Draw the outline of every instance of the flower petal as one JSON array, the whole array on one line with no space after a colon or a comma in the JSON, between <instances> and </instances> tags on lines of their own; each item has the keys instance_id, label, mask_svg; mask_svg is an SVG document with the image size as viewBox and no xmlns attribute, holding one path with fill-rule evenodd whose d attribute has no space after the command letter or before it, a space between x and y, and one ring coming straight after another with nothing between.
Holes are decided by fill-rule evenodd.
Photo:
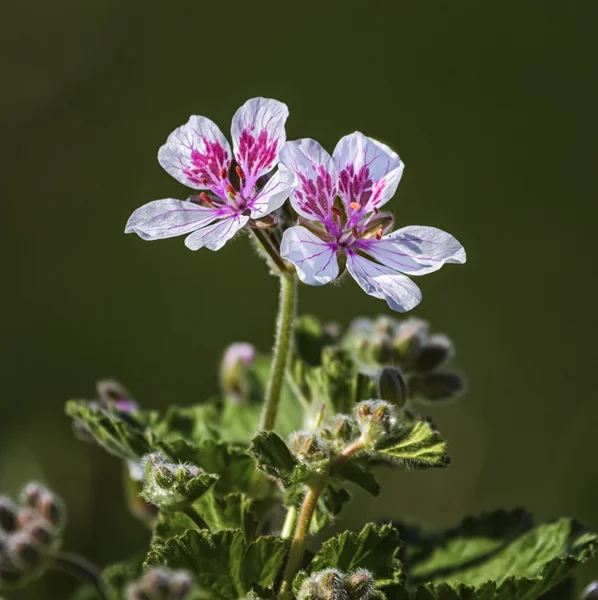
<instances>
[{"instance_id":1,"label":"flower petal","mask_svg":"<svg viewBox=\"0 0 598 600\"><path fill-rule=\"evenodd\" d=\"M251 218L259 218L271 213L281 207L287 199L297 184L297 179L294 173L282 165L280 165L277 171L253 200L249 204L251 211Z\"/></svg>"},{"instance_id":2,"label":"flower petal","mask_svg":"<svg viewBox=\"0 0 598 600\"><path fill-rule=\"evenodd\" d=\"M300 280L308 285L317 286L326 284L336 279L339 271L335 247L329 243L325 242L303 227L295 226L284 231L281 246L281 256L295 265Z\"/></svg>"},{"instance_id":3,"label":"flower petal","mask_svg":"<svg viewBox=\"0 0 598 600\"><path fill-rule=\"evenodd\" d=\"M358 284L366 293L374 297L385 300L392 310L400 312L407 312L419 304L422 298L421 289L407 277L390 268L376 263L349 251L347 262L347 269Z\"/></svg>"},{"instance_id":4,"label":"flower petal","mask_svg":"<svg viewBox=\"0 0 598 600\"><path fill-rule=\"evenodd\" d=\"M245 176L244 192L247 196L259 177L273 169L278 162L278 154L286 139L285 124L288 114L288 109L285 104L272 99L254 98L247 101L235 114L233 118L231 131L235 157Z\"/></svg>"},{"instance_id":5,"label":"flower petal","mask_svg":"<svg viewBox=\"0 0 598 600\"><path fill-rule=\"evenodd\" d=\"M158 160L162 167L177 180L187 186L194 189L209 189L224 197L224 189L228 181L228 172L231 161L231 154L230 145L216 124L206 117L198 116L191 116L188 122L170 134L166 142L160 149L158 155Z\"/></svg>"},{"instance_id":6,"label":"flower petal","mask_svg":"<svg viewBox=\"0 0 598 600\"><path fill-rule=\"evenodd\" d=\"M185 245L192 250L197 250L204 247L214 251L221 249L248 221L250 217L241 215L236 212L189 235L185 240Z\"/></svg>"},{"instance_id":7,"label":"flower petal","mask_svg":"<svg viewBox=\"0 0 598 600\"><path fill-rule=\"evenodd\" d=\"M342 138L336 146L333 155L339 174L339 195L343 200L350 215L355 211L362 215L385 204L395 193L403 172L404 165L399 156L386 145L366 136L358 131Z\"/></svg>"},{"instance_id":8,"label":"flower petal","mask_svg":"<svg viewBox=\"0 0 598 600\"><path fill-rule=\"evenodd\" d=\"M173 199L155 200L144 205L134 211L127 222L125 233L137 233L143 240L152 240L168 238L186 234L208 225L220 216L220 210L199 206L192 202Z\"/></svg>"},{"instance_id":9,"label":"flower petal","mask_svg":"<svg viewBox=\"0 0 598 600\"><path fill-rule=\"evenodd\" d=\"M280 154L280 162L294 172L299 180L299 184L291 196L291 202L296 211L302 216L308 219L328 223L332 221L331 211L337 192L337 171L334 161L322 146L313 139L302 139L297 141L287 142L282 148Z\"/></svg>"},{"instance_id":10,"label":"flower petal","mask_svg":"<svg viewBox=\"0 0 598 600\"><path fill-rule=\"evenodd\" d=\"M404 273L414 275L423 275L438 270L446 263L455 263L462 264L466 262L466 255L463 246L450 234L437 228L424 226L409 226L398 230L378 240L359 241L355 244L381 263L391 268Z\"/></svg>"}]
</instances>

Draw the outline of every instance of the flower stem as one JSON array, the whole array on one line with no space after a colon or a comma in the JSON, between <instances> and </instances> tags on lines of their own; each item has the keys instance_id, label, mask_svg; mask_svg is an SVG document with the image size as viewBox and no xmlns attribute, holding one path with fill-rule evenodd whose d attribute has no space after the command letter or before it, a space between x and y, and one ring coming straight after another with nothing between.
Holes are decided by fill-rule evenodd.
<instances>
[{"instance_id":1,"label":"flower stem","mask_svg":"<svg viewBox=\"0 0 598 600\"><path fill-rule=\"evenodd\" d=\"M186 507L183 511L196 525L200 530L210 530L207 524L205 521L194 508L190 507Z\"/></svg>"},{"instance_id":2,"label":"flower stem","mask_svg":"<svg viewBox=\"0 0 598 600\"><path fill-rule=\"evenodd\" d=\"M280 275L280 301L275 344L273 352L273 357L266 394L266 398L261 420L260 429L265 432L274 429L282 387L285 379L285 375L292 338L295 318L297 281L295 277L288 274Z\"/></svg>"},{"instance_id":3,"label":"flower stem","mask_svg":"<svg viewBox=\"0 0 598 600\"><path fill-rule=\"evenodd\" d=\"M253 227L251 230L256 238L275 264L282 275L288 273L288 269L278 250L269 235L264 231Z\"/></svg>"},{"instance_id":4,"label":"flower stem","mask_svg":"<svg viewBox=\"0 0 598 600\"><path fill-rule=\"evenodd\" d=\"M292 597L291 589L293 580L301 567L309 534L311 522L320 496L328 484L325 477L309 484L298 518L296 530L292 541L288 559L285 569L279 595L279 600L286 600ZM349 459L364 448L364 443L361 438L348 446L331 461L328 474L333 475L346 464Z\"/></svg>"},{"instance_id":5,"label":"flower stem","mask_svg":"<svg viewBox=\"0 0 598 600\"><path fill-rule=\"evenodd\" d=\"M294 506L290 506L288 510L286 516L281 533L280 535L281 539L289 539L293 532L296 524L297 514L297 510Z\"/></svg>"},{"instance_id":6,"label":"flower stem","mask_svg":"<svg viewBox=\"0 0 598 600\"><path fill-rule=\"evenodd\" d=\"M61 570L80 580L83 583L92 585L96 590L102 600L109 600L108 592L102 579L101 574L99 569L84 559L76 555L63 553L58 553L53 557L51 566L56 569Z\"/></svg>"}]
</instances>

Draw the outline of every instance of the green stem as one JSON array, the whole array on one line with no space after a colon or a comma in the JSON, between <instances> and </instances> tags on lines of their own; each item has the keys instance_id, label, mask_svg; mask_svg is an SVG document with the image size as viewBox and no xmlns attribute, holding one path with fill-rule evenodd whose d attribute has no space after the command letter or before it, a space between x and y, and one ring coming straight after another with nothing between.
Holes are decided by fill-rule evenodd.
<instances>
[{"instance_id":1,"label":"green stem","mask_svg":"<svg viewBox=\"0 0 598 600\"><path fill-rule=\"evenodd\" d=\"M210 530L207 524L205 521L194 508L188 507L182 511L196 524L199 530Z\"/></svg>"},{"instance_id":2,"label":"green stem","mask_svg":"<svg viewBox=\"0 0 598 600\"><path fill-rule=\"evenodd\" d=\"M76 555L63 553L59 553L52 558L51 566L56 569L61 570L78 579L83 583L92 585L96 590L102 600L108 600L109 597L108 592L102 579L100 570L96 567L84 559Z\"/></svg>"},{"instance_id":3,"label":"green stem","mask_svg":"<svg viewBox=\"0 0 598 600\"><path fill-rule=\"evenodd\" d=\"M289 539L293 533L296 524L297 514L297 509L292 505L288 510L286 516L281 533L280 535L281 539Z\"/></svg>"},{"instance_id":4,"label":"green stem","mask_svg":"<svg viewBox=\"0 0 598 600\"><path fill-rule=\"evenodd\" d=\"M294 536L292 541L288 559L285 569L279 595L279 600L286 600L292 597L292 583L295 576L301 567L309 534L311 522L320 496L327 485L327 478L322 478L309 485L301 507ZM346 464L350 457L364 449L364 443L361 438L348 446L331 461L329 469L329 475L333 475Z\"/></svg>"},{"instance_id":5,"label":"green stem","mask_svg":"<svg viewBox=\"0 0 598 600\"><path fill-rule=\"evenodd\" d=\"M273 356L266 393L266 398L261 420L260 431L271 431L275 425L281 391L283 386L292 339L295 318L297 281L294 276L287 274L280 276L280 301L275 344L273 352Z\"/></svg>"},{"instance_id":6,"label":"green stem","mask_svg":"<svg viewBox=\"0 0 598 600\"><path fill-rule=\"evenodd\" d=\"M251 230L256 238L275 264L282 275L288 273L288 268L271 238L266 232L260 229L254 228Z\"/></svg>"}]
</instances>

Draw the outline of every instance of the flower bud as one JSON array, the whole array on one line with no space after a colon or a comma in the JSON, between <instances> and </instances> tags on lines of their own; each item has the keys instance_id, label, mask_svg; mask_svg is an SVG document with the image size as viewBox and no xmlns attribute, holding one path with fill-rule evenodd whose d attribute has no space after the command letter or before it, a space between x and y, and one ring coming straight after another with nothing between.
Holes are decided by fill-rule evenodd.
<instances>
[{"instance_id":1,"label":"flower bud","mask_svg":"<svg viewBox=\"0 0 598 600\"><path fill-rule=\"evenodd\" d=\"M56 495L48 490L46 490L40 497L38 503L38 509L39 515L45 519L51 525L58 530L62 530L66 521L66 511L62 500Z\"/></svg>"},{"instance_id":2,"label":"flower bud","mask_svg":"<svg viewBox=\"0 0 598 600\"><path fill-rule=\"evenodd\" d=\"M300 460L304 462L315 462L325 460L329 455L328 449L325 443L320 436L309 432L299 431L291 434L288 441L291 452Z\"/></svg>"},{"instance_id":3,"label":"flower bud","mask_svg":"<svg viewBox=\"0 0 598 600\"><path fill-rule=\"evenodd\" d=\"M327 569L315 573L303 582L298 594L298 600L347 600L348 596L345 588L344 575L336 569Z\"/></svg>"},{"instance_id":4,"label":"flower bud","mask_svg":"<svg viewBox=\"0 0 598 600\"><path fill-rule=\"evenodd\" d=\"M135 412L138 408L137 403L132 399L131 395L122 385L115 381L106 379L98 381L96 385L99 406L105 409L114 408L119 411L125 413Z\"/></svg>"},{"instance_id":5,"label":"flower bud","mask_svg":"<svg viewBox=\"0 0 598 600\"><path fill-rule=\"evenodd\" d=\"M464 387L464 381L462 377L455 373L432 373L425 375L412 377L409 383L411 395L432 401L438 401L447 400L455 397L463 391Z\"/></svg>"},{"instance_id":6,"label":"flower bud","mask_svg":"<svg viewBox=\"0 0 598 600\"><path fill-rule=\"evenodd\" d=\"M142 578L128 586L127 591L127 600L184 600L192 589L192 577L185 571L174 571L167 568L159 567L149 570Z\"/></svg>"},{"instance_id":7,"label":"flower bud","mask_svg":"<svg viewBox=\"0 0 598 600\"><path fill-rule=\"evenodd\" d=\"M355 414L361 433L361 435L366 446L374 446L385 437L389 434L396 423L396 412L393 406L387 402L380 400L367 400L356 405L355 410Z\"/></svg>"},{"instance_id":8,"label":"flower bud","mask_svg":"<svg viewBox=\"0 0 598 600\"><path fill-rule=\"evenodd\" d=\"M43 551L49 548L57 539L57 532L46 520L39 518L31 521L22 529L26 533L33 544Z\"/></svg>"},{"instance_id":9,"label":"flower bud","mask_svg":"<svg viewBox=\"0 0 598 600\"><path fill-rule=\"evenodd\" d=\"M436 334L429 337L414 360L413 365L414 370L425 373L436 370L451 360L454 355L454 348L452 342L447 336L440 334Z\"/></svg>"},{"instance_id":10,"label":"flower bud","mask_svg":"<svg viewBox=\"0 0 598 600\"><path fill-rule=\"evenodd\" d=\"M220 369L220 376L221 386L224 394L238 402L243 402L247 400L246 368L254 362L256 354L254 346L248 343L242 343L238 342L232 344L226 349L221 362Z\"/></svg>"},{"instance_id":11,"label":"flower bud","mask_svg":"<svg viewBox=\"0 0 598 600\"><path fill-rule=\"evenodd\" d=\"M381 372L379 377L378 386L379 397L384 400L400 408L403 407L407 399L408 391L406 383L401 371L398 367L385 367Z\"/></svg>"},{"instance_id":12,"label":"flower bud","mask_svg":"<svg viewBox=\"0 0 598 600\"><path fill-rule=\"evenodd\" d=\"M345 585L349 600L367 600L374 589L375 582L372 573L365 569L359 569L345 577Z\"/></svg>"},{"instance_id":13,"label":"flower bud","mask_svg":"<svg viewBox=\"0 0 598 600\"><path fill-rule=\"evenodd\" d=\"M18 509L14 502L9 498L5 496L0 496L0 530L9 533L13 532L17 527L17 513Z\"/></svg>"},{"instance_id":14,"label":"flower bud","mask_svg":"<svg viewBox=\"0 0 598 600\"><path fill-rule=\"evenodd\" d=\"M178 571L173 576L171 580L170 591L170 596L171 600L183 600L187 597L191 590L193 585L193 580L189 573L182 571Z\"/></svg>"},{"instance_id":15,"label":"flower bud","mask_svg":"<svg viewBox=\"0 0 598 600\"><path fill-rule=\"evenodd\" d=\"M414 362L415 357L419 355L428 337L429 324L425 321L414 317L402 321L396 333L393 344L394 348L397 353L399 362L406 365L410 365Z\"/></svg>"},{"instance_id":16,"label":"flower bud","mask_svg":"<svg viewBox=\"0 0 598 600\"><path fill-rule=\"evenodd\" d=\"M594 581L585 588L582 593L582 600L598 600L598 581Z\"/></svg>"},{"instance_id":17,"label":"flower bud","mask_svg":"<svg viewBox=\"0 0 598 600\"><path fill-rule=\"evenodd\" d=\"M19 587L25 575L21 569L19 569L10 563L8 559L0 560L0 590L7 589L14 587Z\"/></svg>"},{"instance_id":18,"label":"flower bud","mask_svg":"<svg viewBox=\"0 0 598 600\"><path fill-rule=\"evenodd\" d=\"M36 482L29 482L21 491L20 496L21 504L26 508L37 510L41 495L48 490L42 485Z\"/></svg>"},{"instance_id":19,"label":"flower bud","mask_svg":"<svg viewBox=\"0 0 598 600\"><path fill-rule=\"evenodd\" d=\"M12 534L8 539L7 548L7 553L11 561L19 567L30 570L39 566L43 560L42 555L39 550L32 542L28 534L24 531L20 531Z\"/></svg>"}]
</instances>

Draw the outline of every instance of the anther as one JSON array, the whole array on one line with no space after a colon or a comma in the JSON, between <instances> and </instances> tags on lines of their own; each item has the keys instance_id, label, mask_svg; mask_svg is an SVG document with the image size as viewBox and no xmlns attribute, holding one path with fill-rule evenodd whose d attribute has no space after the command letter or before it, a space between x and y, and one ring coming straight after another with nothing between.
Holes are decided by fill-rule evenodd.
<instances>
[{"instance_id":1,"label":"anther","mask_svg":"<svg viewBox=\"0 0 598 600\"><path fill-rule=\"evenodd\" d=\"M353 210L360 210L362 205L356 202L352 202L351 201L350 206Z\"/></svg>"},{"instance_id":2,"label":"anther","mask_svg":"<svg viewBox=\"0 0 598 600\"><path fill-rule=\"evenodd\" d=\"M220 175L222 179L225 179L227 177L228 173L227 169L224 166L221 170Z\"/></svg>"},{"instance_id":3,"label":"anther","mask_svg":"<svg viewBox=\"0 0 598 600\"><path fill-rule=\"evenodd\" d=\"M203 177L199 179L200 183L201 184L206 186L208 185L208 181L207 178Z\"/></svg>"},{"instance_id":4,"label":"anther","mask_svg":"<svg viewBox=\"0 0 598 600\"><path fill-rule=\"evenodd\" d=\"M235 170L240 180L244 180L245 179L245 175L241 167L240 166L236 166Z\"/></svg>"},{"instance_id":5,"label":"anther","mask_svg":"<svg viewBox=\"0 0 598 600\"><path fill-rule=\"evenodd\" d=\"M226 187L226 192L232 196L233 197L237 196L237 192L231 184L228 184Z\"/></svg>"},{"instance_id":6,"label":"anther","mask_svg":"<svg viewBox=\"0 0 598 600\"><path fill-rule=\"evenodd\" d=\"M341 210L338 208L333 206L331 209L332 213L342 218L343 214Z\"/></svg>"},{"instance_id":7,"label":"anther","mask_svg":"<svg viewBox=\"0 0 598 600\"><path fill-rule=\"evenodd\" d=\"M358 232L357 227L353 227L351 230L353 236L357 238L358 236Z\"/></svg>"},{"instance_id":8,"label":"anther","mask_svg":"<svg viewBox=\"0 0 598 600\"><path fill-rule=\"evenodd\" d=\"M213 202L209 196L204 192L201 192L199 195L202 201L211 206L213 206Z\"/></svg>"},{"instance_id":9,"label":"anther","mask_svg":"<svg viewBox=\"0 0 598 600\"><path fill-rule=\"evenodd\" d=\"M376 233L376 239L379 240L382 238L383 234L383 229L381 228L379 228Z\"/></svg>"}]
</instances>

